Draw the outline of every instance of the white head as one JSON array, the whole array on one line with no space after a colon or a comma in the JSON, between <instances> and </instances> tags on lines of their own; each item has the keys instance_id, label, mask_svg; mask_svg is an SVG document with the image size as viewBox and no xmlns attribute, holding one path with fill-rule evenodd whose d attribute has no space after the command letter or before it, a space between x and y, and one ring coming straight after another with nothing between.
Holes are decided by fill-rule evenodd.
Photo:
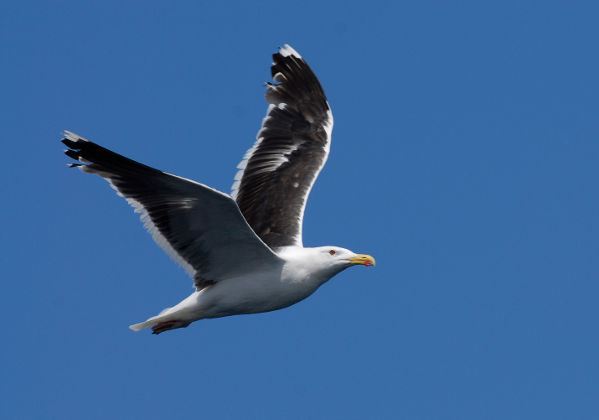
<instances>
[{"instance_id":1,"label":"white head","mask_svg":"<svg viewBox=\"0 0 599 420\"><path fill-rule=\"evenodd\" d=\"M349 267L354 265L375 266L375 260L372 256L364 254L357 254L347 249L335 246L320 246L322 247L306 248L302 248L302 260L309 265L311 271L316 271L330 276L329 278Z\"/></svg>"}]
</instances>

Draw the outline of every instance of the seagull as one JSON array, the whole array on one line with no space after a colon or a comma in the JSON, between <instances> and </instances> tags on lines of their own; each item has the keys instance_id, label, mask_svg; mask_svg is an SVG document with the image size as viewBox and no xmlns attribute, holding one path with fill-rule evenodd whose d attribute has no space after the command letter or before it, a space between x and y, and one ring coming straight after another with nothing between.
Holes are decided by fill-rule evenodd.
<instances>
[{"instance_id":1,"label":"seagull","mask_svg":"<svg viewBox=\"0 0 599 420\"><path fill-rule=\"evenodd\" d=\"M142 322L129 326L134 332L151 326L154 334L188 326L196 320L273 311L290 306L308 297L335 275L353 265L374 266L376 261L371 255L359 254L337 246L302 247L302 221L308 195L329 154L333 117L324 92L316 76L303 58L286 43L274 54L271 69L273 83L266 83L267 112L253 146L247 152L238 166L230 195L189 179L158 170L122 156L67 130L62 141L68 148L64 153L79 162L68 165L87 173L99 175L133 206L152 237L194 280L195 291L179 303Z\"/></svg>"}]
</instances>

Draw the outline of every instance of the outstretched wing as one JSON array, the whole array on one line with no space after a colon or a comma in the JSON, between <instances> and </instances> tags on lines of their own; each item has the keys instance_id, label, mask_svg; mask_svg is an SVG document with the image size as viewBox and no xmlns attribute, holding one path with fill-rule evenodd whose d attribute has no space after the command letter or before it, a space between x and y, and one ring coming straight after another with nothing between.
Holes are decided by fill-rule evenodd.
<instances>
[{"instance_id":1,"label":"outstretched wing","mask_svg":"<svg viewBox=\"0 0 599 420\"><path fill-rule=\"evenodd\" d=\"M266 98L269 106L256 142L248 151L239 165L231 195L235 199L245 218L256 234L271 248L293 245L302 246L302 221L308 195L328 156L333 122L333 117L324 92L318 80L308 65L294 49L286 45L273 55L271 71L275 84L267 83Z\"/></svg>"},{"instance_id":2,"label":"outstretched wing","mask_svg":"<svg viewBox=\"0 0 599 420\"><path fill-rule=\"evenodd\" d=\"M196 182L160 171L124 157L70 132L66 132L62 142L71 149L64 152L81 164L70 164L85 172L100 175L140 213L145 226L158 244L194 278L196 287L201 288L223 279L235 277L252 270L269 267L279 263L280 259L255 234L245 220L234 200L225 194Z\"/></svg>"}]
</instances>

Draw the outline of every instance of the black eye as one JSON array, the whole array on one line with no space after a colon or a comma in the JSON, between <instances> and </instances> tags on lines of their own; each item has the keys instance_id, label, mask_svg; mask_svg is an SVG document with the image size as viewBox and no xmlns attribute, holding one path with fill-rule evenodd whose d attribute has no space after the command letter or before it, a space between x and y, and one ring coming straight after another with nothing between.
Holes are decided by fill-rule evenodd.
<instances>
[{"instance_id":1,"label":"black eye","mask_svg":"<svg viewBox=\"0 0 599 420\"><path fill-rule=\"evenodd\" d=\"M330 256L331 255L335 255L336 253L336 251L332 249L329 251Z\"/></svg>"}]
</instances>

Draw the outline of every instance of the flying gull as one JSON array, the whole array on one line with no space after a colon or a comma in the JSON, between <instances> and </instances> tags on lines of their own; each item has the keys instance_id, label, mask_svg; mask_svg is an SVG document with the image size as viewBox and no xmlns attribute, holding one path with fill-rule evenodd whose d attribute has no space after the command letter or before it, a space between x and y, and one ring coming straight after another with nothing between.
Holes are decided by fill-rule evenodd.
<instances>
[{"instance_id":1,"label":"flying gull","mask_svg":"<svg viewBox=\"0 0 599 420\"><path fill-rule=\"evenodd\" d=\"M274 54L271 69L273 83L267 83L265 96L269 105L255 144L247 152L239 165L230 196L200 183L158 170L122 156L68 131L62 141L69 149L64 152L79 163L70 164L85 172L101 176L141 214L141 219L153 238L194 280L195 291L180 303L143 322L129 326L136 331L152 326L153 334L184 327L200 319L272 311L292 305L311 295L318 287L343 270L353 265L374 266L375 258L335 246L304 248L302 241L302 221L308 195L328 156L333 125L333 117L324 92L317 78L305 61L292 47L286 45Z\"/></svg>"}]
</instances>

